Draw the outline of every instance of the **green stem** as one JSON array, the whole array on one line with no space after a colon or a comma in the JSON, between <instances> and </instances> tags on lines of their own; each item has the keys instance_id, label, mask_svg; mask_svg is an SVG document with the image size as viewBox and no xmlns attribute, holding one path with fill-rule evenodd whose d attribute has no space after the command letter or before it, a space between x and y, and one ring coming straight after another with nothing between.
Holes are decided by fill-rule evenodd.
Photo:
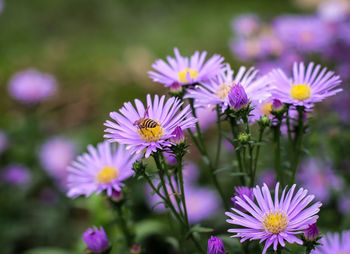
<instances>
[{"instance_id":1,"label":"green stem","mask_svg":"<svg viewBox=\"0 0 350 254\"><path fill-rule=\"evenodd\" d=\"M178 156L177 159L177 170L179 174L179 180L181 192L180 196L181 196L182 203L184 211L184 215L185 221L187 225L187 227L189 227L189 223L188 218L187 208L185 196L184 186L183 173L182 160L182 156Z\"/></svg>"},{"instance_id":2,"label":"green stem","mask_svg":"<svg viewBox=\"0 0 350 254\"><path fill-rule=\"evenodd\" d=\"M242 160L240 150L237 149L239 145L238 141L237 143L238 136L238 132L237 127L238 127L236 122L233 118L229 116L231 128L233 136L234 144L234 148L236 155L238 163L239 171L241 173L245 172L243 170ZM243 175L241 176L240 177L241 183L242 185L246 185L245 178Z\"/></svg>"},{"instance_id":3,"label":"green stem","mask_svg":"<svg viewBox=\"0 0 350 254\"><path fill-rule=\"evenodd\" d=\"M118 222L120 227L122 231L128 247L131 247L134 243L134 237L132 233L130 231L128 227L127 222L124 216L123 211L123 206L121 203L117 203L111 200L110 201L113 207L117 210L118 218Z\"/></svg>"},{"instance_id":4,"label":"green stem","mask_svg":"<svg viewBox=\"0 0 350 254\"><path fill-rule=\"evenodd\" d=\"M265 126L261 126L260 129L259 133L258 142L256 150L255 158L254 159L253 174L252 179L251 186L254 186L255 182L256 173L257 169L257 165L259 156L260 150L263 134L264 134Z\"/></svg>"},{"instance_id":5,"label":"green stem","mask_svg":"<svg viewBox=\"0 0 350 254\"><path fill-rule=\"evenodd\" d=\"M208 165L207 165L210 171L211 176L213 183L219 194L226 210L230 209L229 208L226 203L226 200L223 192L219 184L215 170L217 169L217 165L220 152L218 150L222 148L219 148L217 151L215 165L214 166L211 157L209 157L199 126L197 121L196 125L197 135L198 139L194 136L191 130L189 130L191 137L195 143L200 152L202 156L206 157L208 161ZM190 99L189 102L190 103L193 115L196 117L196 113L195 112L193 99ZM220 132L220 141L221 139L221 130ZM220 143L221 145L221 140Z\"/></svg>"},{"instance_id":6,"label":"green stem","mask_svg":"<svg viewBox=\"0 0 350 254\"><path fill-rule=\"evenodd\" d=\"M293 184L295 181L296 172L299 164L299 163L302 151L302 145L304 133L304 123L303 119L304 113L304 107L302 106L297 106L298 114L298 127L297 125L298 131L295 138L295 143L294 156L292 164L292 177L291 179Z\"/></svg>"},{"instance_id":7,"label":"green stem","mask_svg":"<svg viewBox=\"0 0 350 254\"><path fill-rule=\"evenodd\" d=\"M281 167L281 148L280 144L281 130L280 131L281 125L281 119L278 119L278 123L273 127L274 133L274 156L275 154L274 161L274 166L275 168L278 181L280 181L281 185L284 186L284 180L283 173Z\"/></svg>"},{"instance_id":8,"label":"green stem","mask_svg":"<svg viewBox=\"0 0 350 254\"><path fill-rule=\"evenodd\" d=\"M217 120L218 138L216 153L215 166L217 168L219 163L221 150L222 136L221 126L220 115L220 108L217 104L216 108L217 114Z\"/></svg>"}]
</instances>

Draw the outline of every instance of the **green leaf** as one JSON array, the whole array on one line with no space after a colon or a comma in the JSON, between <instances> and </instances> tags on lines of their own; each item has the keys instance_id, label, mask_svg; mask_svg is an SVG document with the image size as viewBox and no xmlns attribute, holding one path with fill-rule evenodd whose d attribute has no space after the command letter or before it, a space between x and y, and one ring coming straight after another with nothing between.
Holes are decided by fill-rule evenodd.
<instances>
[{"instance_id":1,"label":"green leaf","mask_svg":"<svg viewBox=\"0 0 350 254\"><path fill-rule=\"evenodd\" d=\"M186 238L188 238L194 233L207 233L215 231L212 228L202 227L198 224L198 225L193 226L188 232L186 235Z\"/></svg>"}]
</instances>

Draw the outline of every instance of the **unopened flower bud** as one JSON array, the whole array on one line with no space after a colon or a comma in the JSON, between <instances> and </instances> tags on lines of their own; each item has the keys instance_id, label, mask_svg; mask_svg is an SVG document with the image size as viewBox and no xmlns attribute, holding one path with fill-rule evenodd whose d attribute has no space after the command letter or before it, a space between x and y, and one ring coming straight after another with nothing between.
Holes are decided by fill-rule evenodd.
<instances>
[{"instance_id":1,"label":"unopened flower bud","mask_svg":"<svg viewBox=\"0 0 350 254\"><path fill-rule=\"evenodd\" d=\"M182 93L183 89L182 90L182 85L178 82L173 82L175 83L171 84L170 89L170 93L174 95L178 95L178 94Z\"/></svg>"},{"instance_id":2,"label":"unopened flower bud","mask_svg":"<svg viewBox=\"0 0 350 254\"><path fill-rule=\"evenodd\" d=\"M238 139L241 143L246 143L249 139L249 135L247 133L243 132L239 134Z\"/></svg>"},{"instance_id":3,"label":"unopened flower bud","mask_svg":"<svg viewBox=\"0 0 350 254\"><path fill-rule=\"evenodd\" d=\"M273 99L272 106L272 111L275 112L279 112L283 111L284 107L284 105L281 101L277 99Z\"/></svg>"},{"instance_id":4,"label":"unopened flower bud","mask_svg":"<svg viewBox=\"0 0 350 254\"><path fill-rule=\"evenodd\" d=\"M140 245L137 244L133 244L130 249L130 254L139 254L141 253L141 249Z\"/></svg>"},{"instance_id":5,"label":"unopened flower bud","mask_svg":"<svg viewBox=\"0 0 350 254\"><path fill-rule=\"evenodd\" d=\"M264 126L268 126L270 123L270 118L267 116L265 115L260 118L260 123Z\"/></svg>"},{"instance_id":6,"label":"unopened flower bud","mask_svg":"<svg viewBox=\"0 0 350 254\"><path fill-rule=\"evenodd\" d=\"M228 95L229 103L232 108L237 111L248 105L248 98L246 93L243 87L239 84L235 84L231 89Z\"/></svg>"},{"instance_id":7,"label":"unopened flower bud","mask_svg":"<svg viewBox=\"0 0 350 254\"><path fill-rule=\"evenodd\" d=\"M212 236L211 237L208 241L208 243L207 254L224 254L226 253L224 245L221 239L216 237Z\"/></svg>"},{"instance_id":8,"label":"unopened flower bud","mask_svg":"<svg viewBox=\"0 0 350 254\"><path fill-rule=\"evenodd\" d=\"M173 132L172 131L172 136L171 141L176 144L178 144L183 143L185 139L184 134L180 126L177 126Z\"/></svg>"},{"instance_id":9,"label":"unopened flower bud","mask_svg":"<svg viewBox=\"0 0 350 254\"><path fill-rule=\"evenodd\" d=\"M304 235L306 240L311 241L312 241L318 237L319 236L319 232L318 228L316 224L310 224L308 228L304 230Z\"/></svg>"},{"instance_id":10,"label":"unopened flower bud","mask_svg":"<svg viewBox=\"0 0 350 254\"><path fill-rule=\"evenodd\" d=\"M124 196L122 191L118 191L114 190L113 189L111 197L112 201L117 202L119 202L123 200Z\"/></svg>"},{"instance_id":11,"label":"unopened flower bud","mask_svg":"<svg viewBox=\"0 0 350 254\"><path fill-rule=\"evenodd\" d=\"M107 236L102 226L98 230L98 228L94 226L93 228L88 228L84 233L82 237L83 240L87 246L89 250L93 253L100 253L108 249L109 245L108 237Z\"/></svg>"}]
</instances>

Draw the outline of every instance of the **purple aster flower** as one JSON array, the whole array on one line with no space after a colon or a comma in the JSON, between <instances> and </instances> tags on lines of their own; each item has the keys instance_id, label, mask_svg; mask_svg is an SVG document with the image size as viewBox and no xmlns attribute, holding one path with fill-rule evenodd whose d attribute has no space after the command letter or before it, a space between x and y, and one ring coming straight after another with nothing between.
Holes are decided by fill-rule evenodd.
<instances>
[{"instance_id":1,"label":"purple aster flower","mask_svg":"<svg viewBox=\"0 0 350 254\"><path fill-rule=\"evenodd\" d=\"M275 188L274 201L266 184L261 188L257 185L254 189L255 202L246 196L242 199L237 196L237 203L249 213L244 213L235 208L231 208L233 212L225 212L231 218L226 221L239 227L227 230L231 233L236 233L231 237L237 237L241 238L241 242L248 240L260 240L260 242L266 241L262 254L266 253L268 248L272 245L274 250L277 250L278 245L285 246L285 241L292 243L303 244L302 240L294 236L299 234L311 224L315 223L318 218L317 214L322 203L317 202L310 206L310 202L314 199L314 195L307 195L307 190L300 188L294 196L296 185L294 184L287 193L287 187L285 187L279 199L279 183L277 183Z\"/></svg>"},{"instance_id":2,"label":"purple aster flower","mask_svg":"<svg viewBox=\"0 0 350 254\"><path fill-rule=\"evenodd\" d=\"M67 139L60 137L54 137L47 140L42 146L40 150L39 156L41 164L50 176L53 177L64 190L66 189L67 168L74 159L76 155L76 148L74 143Z\"/></svg>"},{"instance_id":3,"label":"purple aster flower","mask_svg":"<svg viewBox=\"0 0 350 254\"><path fill-rule=\"evenodd\" d=\"M20 186L27 185L31 180L31 176L28 168L18 164L13 164L4 168L2 172L1 173L1 179L5 182L12 185L16 186Z\"/></svg>"},{"instance_id":4,"label":"purple aster flower","mask_svg":"<svg viewBox=\"0 0 350 254\"><path fill-rule=\"evenodd\" d=\"M350 253L350 230L346 230L341 233L342 234L336 233L328 233L318 242L322 245L317 246L316 249L311 251L311 254L345 254Z\"/></svg>"},{"instance_id":5,"label":"purple aster flower","mask_svg":"<svg viewBox=\"0 0 350 254\"><path fill-rule=\"evenodd\" d=\"M254 195L253 188L250 188L246 186L244 186L234 187L235 191L233 199L232 197L231 199L234 204L234 207L239 210L242 211L247 211L242 207L238 204L237 196L238 197L241 199L243 199L245 195L246 196L253 201L254 201Z\"/></svg>"},{"instance_id":6,"label":"purple aster flower","mask_svg":"<svg viewBox=\"0 0 350 254\"><path fill-rule=\"evenodd\" d=\"M6 133L4 131L0 130L0 154L5 150L7 149L8 145L8 139Z\"/></svg>"},{"instance_id":7,"label":"purple aster flower","mask_svg":"<svg viewBox=\"0 0 350 254\"><path fill-rule=\"evenodd\" d=\"M255 108L252 111L250 117L249 115L249 119L252 123L253 122L259 121L262 116L268 116L269 118L273 118L273 115L271 114L272 108L272 104L273 100L270 98L260 102L256 100L252 106Z\"/></svg>"},{"instance_id":8,"label":"purple aster flower","mask_svg":"<svg viewBox=\"0 0 350 254\"><path fill-rule=\"evenodd\" d=\"M314 69L314 63L311 62L306 69L303 62L299 63L294 63L293 68L293 78L288 78L281 69L275 69L269 74L270 80L274 88L272 92L274 98L278 98L281 102L304 106L308 108L312 107L315 102L319 102L328 97L334 95L343 90L340 88L335 88L341 84L340 76L333 76L334 73L324 68L321 71L321 66L317 65Z\"/></svg>"},{"instance_id":9,"label":"purple aster flower","mask_svg":"<svg viewBox=\"0 0 350 254\"><path fill-rule=\"evenodd\" d=\"M108 238L102 226L101 226L99 230L98 228L94 226L93 228L88 228L84 233L82 237L83 240L87 246L89 250L90 250L94 253L101 253L109 248L109 243Z\"/></svg>"},{"instance_id":10,"label":"purple aster flower","mask_svg":"<svg viewBox=\"0 0 350 254\"><path fill-rule=\"evenodd\" d=\"M257 32L260 28L260 21L258 17L254 14L249 13L247 14L240 15L233 20L232 24L232 28L236 34L240 35L247 36L250 36Z\"/></svg>"},{"instance_id":11,"label":"purple aster flower","mask_svg":"<svg viewBox=\"0 0 350 254\"><path fill-rule=\"evenodd\" d=\"M224 245L221 239L216 237L212 236L211 237L208 241L208 243L207 254L224 254L226 253Z\"/></svg>"},{"instance_id":12,"label":"purple aster flower","mask_svg":"<svg viewBox=\"0 0 350 254\"><path fill-rule=\"evenodd\" d=\"M343 184L340 178L335 174L330 165L319 159L312 158L302 162L298 171L297 178L298 182L303 186L305 186L308 190L314 194L316 198L324 203L328 202L331 196L331 190L337 190L339 191Z\"/></svg>"},{"instance_id":13,"label":"purple aster flower","mask_svg":"<svg viewBox=\"0 0 350 254\"><path fill-rule=\"evenodd\" d=\"M249 101L246 93L243 87L238 83L231 87L230 91L228 94L229 105L235 110L237 111L247 106Z\"/></svg>"},{"instance_id":14,"label":"purple aster flower","mask_svg":"<svg viewBox=\"0 0 350 254\"><path fill-rule=\"evenodd\" d=\"M180 110L183 103L178 99L173 97L165 101L165 96L160 97L155 95L153 103L150 95L147 95L147 109L140 100L136 99L135 102L136 110L131 102L124 103L124 107L119 110L120 113L114 112L110 113L110 116L115 122L107 120L104 125L108 127L105 131L107 133L103 136L113 142L118 142L127 145L127 149L129 149L133 152L140 152L144 149L146 150L145 157L148 158L152 152L155 152L159 149L163 149L174 144L170 141L172 134L176 127L180 127L184 130L193 126L197 120L190 116L191 112L189 104L184 109Z\"/></svg>"},{"instance_id":15,"label":"purple aster flower","mask_svg":"<svg viewBox=\"0 0 350 254\"><path fill-rule=\"evenodd\" d=\"M54 77L49 74L41 73L33 69L29 69L18 73L13 76L9 83L9 87L8 87L10 95L15 99L23 103L27 104L36 103L44 100L53 95L57 87L57 83Z\"/></svg>"},{"instance_id":16,"label":"purple aster flower","mask_svg":"<svg viewBox=\"0 0 350 254\"><path fill-rule=\"evenodd\" d=\"M179 144L184 142L185 138L184 134L180 126L177 126L174 130L172 134L174 136L170 139L171 141L172 142L176 144Z\"/></svg>"},{"instance_id":17,"label":"purple aster flower","mask_svg":"<svg viewBox=\"0 0 350 254\"><path fill-rule=\"evenodd\" d=\"M167 58L168 64L163 60L159 59L152 64L152 68L156 71L149 71L149 74L153 81L163 84L167 87L173 86L179 84L184 85L191 84L204 81L216 75L220 70L224 58L218 55L215 55L205 62L205 59L207 55L205 51L201 53L197 51L193 54L190 58L181 56L179 50L176 48L174 48L175 59L168 56Z\"/></svg>"},{"instance_id":18,"label":"purple aster flower","mask_svg":"<svg viewBox=\"0 0 350 254\"><path fill-rule=\"evenodd\" d=\"M317 226L315 222L314 224L309 225L309 227L308 228L304 230L304 234L305 238L306 239L310 241L312 241L317 237L319 236L319 231Z\"/></svg>"},{"instance_id":19,"label":"purple aster flower","mask_svg":"<svg viewBox=\"0 0 350 254\"><path fill-rule=\"evenodd\" d=\"M329 45L331 38L327 27L325 23L317 17L309 16L293 16L282 16L276 19L275 19L273 27L276 35L282 42L285 45L289 48L291 47L303 52L316 51L320 51Z\"/></svg>"},{"instance_id":20,"label":"purple aster flower","mask_svg":"<svg viewBox=\"0 0 350 254\"><path fill-rule=\"evenodd\" d=\"M119 145L115 150L115 146L106 141L98 144L96 148L91 145L88 146L88 153L85 153L77 158L68 169L69 173L68 178L68 196L74 198L80 195L90 196L94 191L98 194L106 190L108 196L112 196L112 190L121 191L121 186L125 186L122 182L134 174L132 167L133 164L138 158L129 151L125 149L125 146Z\"/></svg>"},{"instance_id":21,"label":"purple aster flower","mask_svg":"<svg viewBox=\"0 0 350 254\"><path fill-rule=\"evenodd\" d=\"M250 68L247 72L245 67L241 67L235 76L228 63L225 67L220 74L216 77L207 82L203 82L203 86L198 86L194 89L189 89L186 94L184 98L193 98L195 101L195 107L212 107L215 105L220 105L223 111L225 111L229 105L229 93L232 87L239 84L243 87L250 101L260 101L265 99L270 96L268 80L264 77L257 79L257 72L254 68Z\"/></svg>"}]
</instances>

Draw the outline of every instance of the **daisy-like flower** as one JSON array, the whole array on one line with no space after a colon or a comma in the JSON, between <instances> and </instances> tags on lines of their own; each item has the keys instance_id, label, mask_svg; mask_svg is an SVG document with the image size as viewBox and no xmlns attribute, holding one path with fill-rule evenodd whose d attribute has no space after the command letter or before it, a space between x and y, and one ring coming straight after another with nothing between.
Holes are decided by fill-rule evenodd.
<instances>
[{"instance_id":1,"label":"daisy-like flower","mask_svg":"<svg viewBox=\"0 0 350 254\"><path fill-rule=\"evenodd\" d=\"M137 160L136 156L127 151L123 145L119 145L117 149L108 142L98 143L97 148L96 148L91 145L88 146L88 153L85 153L77 158L68 169L68 187L69 189L67 195L73 198L81 195L90 196L94 191L98 194L105 190L106 190L108 196L112 195L113 190L117 191L121 191L121 187L125 185L121 182L134 174L132 167L133 163Z\"/></svg>"},{"instance_id":2,"label":"daisy-like flower","mask_svg":"<svg viewBox=\"0 0 350 254\"><path fill-rule=\"evenodd\" d=\"M234 73L229 64L226 64L224 68L220 74L207 82L203 82L202 86L198 86L194 89L189 89L186 94L184 98L193 98L195 101L195 107L211 107L215 105L220 105L224 112L229 106L229 94L233 86L240 84L244 89L250 101L262 101L270 96L268 80L264 77L257 79L257 71L253 67L247 70L243 65L239 70L235 76Z\"/></svg>"},{"instance_id":3,"label":"daisy-like flower","mask_svg":"<svg viewBox=\"0 0 350 254\"><path fill-rule=\"evenodd\" d=\"M277 183L275 187L274 201L266 184L261 188L257 185L254 189L255 202L245 195L241 198L236 196L237 203L248 212L246 213L232 207L233 212L226 212L226 215L230 217L226 222L240 227L229 229L228 232L236 234L231 237L240 237L242 242L249 240L260 240L260 242L266 241L262 254L266 253L268 248L272 245L275 252L279 244L283 247L285 246L285 241L292 243L303 244L302 240L296 237L295 235L303 233L308 226L316 222L318 218L317 214L322 203L317 202L310 206L310 202L314 199L314 195L307 195L307 190L300 188L294 196L296 185L294 184L287 193L287 187L285 187L279 199L279 183Z\"/></svg>"},{"instance_id":4,"label":"daisy-like flower","mask_svg":"<svg viewBox=\"0 0 350 254\"><path fill-rule=\"evenodd\" d=\"M115 122L107 120L104 125L108 127L105 131L107 133L103 136L112 142L116 142L127 145L127 147L132 153L141 151L146 149L145 156L147 159L152 152L156 152L159 149L163 149L172 145L171 138L176 127L181 127L182 130L193 127L197 120L191 116L190 105L186 106L184 109L180 110L183 103L178 99L173 97L165 101L165 96L160 97L156 94L152 103L151 95L147 95L147 106L146 108L140 100L136 99L135 102L136 110L131 102L124 103L124 107L117 112L110 113L110 116Z\"/></svg>"},{"instance_id":5,"label":"daisy-like flower","mask_svg":"<svg viewBox=\"0 0 350 254\"><path fill-rule=\"evenodd\" d=\"M350 230L346 230L341 233L342 234L336 233L329 233L318 242L322 245L320 245L316 247L316 249L311 251L311 254L345 254L350 253Z\"/></svg>"},{"instance_id":6,"label":"daisy-like flower","mask_svg":"<svg viewBox=\"0 0 350 254\"><path fill-rule=\"evenodd\" d=\"M335 76L334 72L328 71L326 67L321 70L320 64L315 66L313 62L309 63L306 69L303 62L293 64L293 77L288 79L287 75L280 69L275 69L269 74L270 80L274 88L272 92L274 98L278 98L281 102L302 106L309 108L312 107L315 102L319 102L328 97L334 95L342 90L341 88L337 88L341 82L339 76Z\"/></svg>"},{"instance_id":7,"label":"daisy-like flower","mask_svg":"<svg viewBox=\"0 0 350 254\"><path fill-rule=\"evenodd\" d=\"M152 68L156 71L149 71L149 74L153 81L163 84L167 87L173 87L179 90L179 85L186 85L204 81L216 75L220 70L224 58L219 55L215 55L213 56L205 62L205 59L207 55L206 51L202 52L196 51L190 58L181 56L180 51L176 48L174 48L175 59L168 56L167 58L168 64L164 60L158 59L152 64Z\"/></svg>"}]
</instances>

